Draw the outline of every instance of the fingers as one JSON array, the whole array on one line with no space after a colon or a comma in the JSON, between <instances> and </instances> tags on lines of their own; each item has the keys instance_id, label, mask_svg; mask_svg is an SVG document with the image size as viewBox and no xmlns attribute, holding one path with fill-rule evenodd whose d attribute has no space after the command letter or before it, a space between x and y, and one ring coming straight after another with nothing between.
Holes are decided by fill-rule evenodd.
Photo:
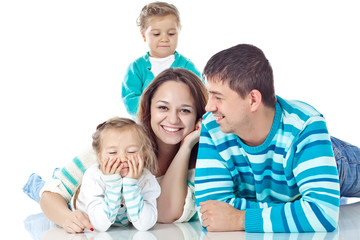
<instances>
[{"instance_id":1,"label":"fingers","mask_svg":"<svg viewBox=\"0 0 360 240\"><path fill-rule=\"evenodd\" d=\"M108 158L104 160L103 161L101 165L101 169L104 174L112 174L119 173L121 169L122 168L121 163L122 162L120 158Z\"/></svg>"},{"instance_id":2,"label":"fingers","mask_svg":"<svg viewBox=\"0 0 360 240\"><path fill-rule=\"evenodd\" d=\"M78 210L75 210L69 214L67 219L65 221L63 227L64 230L69 233L78 233L83 232L84 228L87 228L91 230L92 231L94 230L92 225L90 222L88 215Z\"/></svg>"},{"instance_id":3,"label":"fingers","mask_svg":"<svg viewBox=\"0 0 360 240\"><path fill-rule=\"evenodd\" d=\"M196 122L195 129L196 130L200 130L201 128L202 122L202 118L201 118Z\"/></svg>"},{"instance_id":4,"label":"fingers","mask_svg":"<svg viewBox=\"0 0 360 240\"><path fill-rule=\"evenodd\" d=\"M136 156L138 164L138 169L141 174L144 166L144 160L142 156L138 154Z\"/></svg>"},{"instance_id":5,"label":"fingers","mask_svg":"<svg viewBox=\"0 0 360 240\"><path fill-rule=\"evenodd\" d=\"M128 157L128 160L129 172L127 176L128 177L137 179L141 176L143 169L144 165L144 161L142 157L138 154L136 155L132 155Z\"/></svg>"}]
</instances>

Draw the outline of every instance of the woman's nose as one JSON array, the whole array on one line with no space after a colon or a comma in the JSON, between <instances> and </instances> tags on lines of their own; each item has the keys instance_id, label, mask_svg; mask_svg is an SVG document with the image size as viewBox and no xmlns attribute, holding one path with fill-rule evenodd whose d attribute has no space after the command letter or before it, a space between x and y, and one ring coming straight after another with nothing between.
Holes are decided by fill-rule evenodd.
<instances>
[{"instance_id":1,"label":"woman's nose","mask_svg":"<svg viewBox=\"0 0 360 240\"><path fill-rule=\"evenodd\" d=\"M178 112L176 111L170 111L168 117L168 122L172 124L176 124L179 120Z\"/></svg>"}]
</instances>

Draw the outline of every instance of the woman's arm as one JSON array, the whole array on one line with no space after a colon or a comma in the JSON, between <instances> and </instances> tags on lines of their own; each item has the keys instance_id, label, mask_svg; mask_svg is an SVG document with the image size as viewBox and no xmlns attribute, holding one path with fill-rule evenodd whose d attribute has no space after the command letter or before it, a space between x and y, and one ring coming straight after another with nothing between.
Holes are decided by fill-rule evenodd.
<instances>
[{"instance_id":1,"label":"woman's arm","mask_svg":"<svg viewBox=\"0 0 360 240\"><path fill-rule=\"evenodd\" d=\"M56 224L60 226L69 233L77 233L81 232L86 228L93 230L93 226L91 224L87 215L77 210L73 211L69 209L66 201L60 194L47 191L42 194L40 202L41 208L47 218Z\"/></svg>"},{"instance_id":2,"label":"woman's arm","mask_svg":"<svg viewBox=\"0 0 360 240\"><path fill-rule=\"evenodd\" d=\"M186 136L181 144L180 148L172 161L160 184L161 188L161 194L157 200L158 212L158 222L167 223L173 222L181 217L184 209L185 199L188 193L187 178L188 167L192 149L199 139L200 133L200 128L201 120L196 125L196 129L192 132Z\"/></svg>"}]
</instances>

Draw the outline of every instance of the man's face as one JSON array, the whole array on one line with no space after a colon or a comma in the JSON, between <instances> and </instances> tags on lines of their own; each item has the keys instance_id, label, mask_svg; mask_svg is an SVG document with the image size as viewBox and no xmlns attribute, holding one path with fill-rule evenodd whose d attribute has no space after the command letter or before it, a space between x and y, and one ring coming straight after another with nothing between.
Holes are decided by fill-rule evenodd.
<instances>
[{"instance_id":1,"label":"man's face","mask_svg":"<svg viewBox=\"0 0 360 240\"><path fill-rule=\"evenodd\" d=\"M206 106L206 111L211 112L216 119L216 121L219 125L222 132L227 133L233 133L237 135L241 138L241 134L244 134L249 128L250 124L250 120L249 116L250 112L250 100L246 96L244 100L237 92L231 90L227 83L223 83L217 79L208 79L207 83L206 83L209 96L208 102Z\"/></svg>"}]
</instances>

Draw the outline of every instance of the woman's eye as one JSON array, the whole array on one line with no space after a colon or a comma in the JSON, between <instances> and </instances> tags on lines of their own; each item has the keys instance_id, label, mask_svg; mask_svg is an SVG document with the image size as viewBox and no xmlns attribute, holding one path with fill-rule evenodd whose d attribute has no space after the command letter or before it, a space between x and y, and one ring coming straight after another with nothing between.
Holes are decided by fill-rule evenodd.
<instances>
[{"instance_id":1,"label":"woman's eye","mask_svg":"<svg viewBox=\"0 0 360 240\"><path fill-rule=\"evenodd\" d=\"M182 112L187 113L191 113L191 110L187 109L183 109Z\"/></svg>"},{"instance_id":2,"label":"woman's eye","mask_svg":"<svg viewBox=\"0 0 360 240\"><path fill-rule=\"evenodd\" d=\"M158 108L161 110L166 110L169 109L165 106L159 106Z\"/></svg>"}]
</instances>

